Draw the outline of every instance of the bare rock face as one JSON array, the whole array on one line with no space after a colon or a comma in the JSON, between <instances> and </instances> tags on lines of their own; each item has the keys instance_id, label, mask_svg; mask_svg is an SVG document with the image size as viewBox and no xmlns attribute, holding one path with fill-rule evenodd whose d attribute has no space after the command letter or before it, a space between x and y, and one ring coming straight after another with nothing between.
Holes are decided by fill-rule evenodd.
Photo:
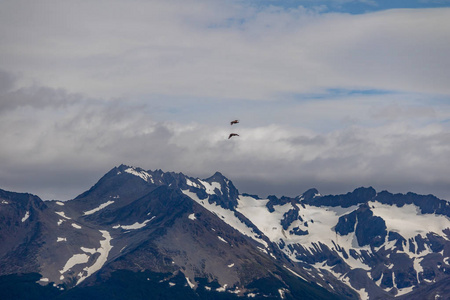
<instances>
[{"instance_id":1,"label":"bare rock face","mask_svg":"<svg viewBox=\"0 0 450 300\"><path fill-rule=\"evenodd\" d=\"M0 294L10 299L77 299L81 298L104 299L142 299L150 296L159 299L400 299L425 299L429 296L450 298L447 284L450 274L450 206L447 201L429 195L378 193L372 188L360 188L343 195L322 195L314 188L294 198L270 196L266 199L239 193L231 181L218 172L206 179L193 178L180 173L154 171L122 165L106 173L91 189L68 201L43 201L36 196L0 190ZM25 291L34 291L31 295L24 296Z\"/></svg>"}]
</instances>

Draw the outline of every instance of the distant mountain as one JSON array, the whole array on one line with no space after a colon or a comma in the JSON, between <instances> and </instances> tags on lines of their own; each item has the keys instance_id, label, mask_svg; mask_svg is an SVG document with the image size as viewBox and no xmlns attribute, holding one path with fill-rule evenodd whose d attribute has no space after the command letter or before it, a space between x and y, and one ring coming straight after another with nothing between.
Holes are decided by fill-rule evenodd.
<instances>
[{"instance_id":1,"label":"distant mountain","mask_svg":"<svg viewBox=\"0 0 450 300\"><path fill-rule=\"evenodd\" d=\"M0 294L2 299L290 299L450 299L450 289L446 283L450 280L450 203L430 195L378 193L372 188L360 188L343 195L322 195L314 188L294 198L270 196L266 199L239 193L231 181L218 172L206 179L193 178L180 173L153 171L122 165L108 172L89 190L70 201L43 201L36 196L0 190Z\"/></svg>"}]
</instances>

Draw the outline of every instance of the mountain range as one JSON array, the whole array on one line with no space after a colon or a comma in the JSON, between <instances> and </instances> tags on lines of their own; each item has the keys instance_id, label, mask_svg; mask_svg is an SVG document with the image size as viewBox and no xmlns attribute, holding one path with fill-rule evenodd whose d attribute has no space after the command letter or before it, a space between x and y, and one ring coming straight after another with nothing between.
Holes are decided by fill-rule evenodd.
<instances>
[{"instance_id":1,"label":"mountain range","mask_svg":"<svg viewBox=\"0 0 450 300\"><path fill-rule=\"evenodd\" d=\"M74 199L45 201L34 195L0 190L0 299L169 299L450 299L450 203L431 195L393 194L386 191L378 192L371 187L362 187L343 195L321 195L315 188L295 197L258 196L240 193L229 179L218 172L206 179L193 178L180 173L146 170L121 164L109 171L91 188Z\"/></svg>"}]
</instances>

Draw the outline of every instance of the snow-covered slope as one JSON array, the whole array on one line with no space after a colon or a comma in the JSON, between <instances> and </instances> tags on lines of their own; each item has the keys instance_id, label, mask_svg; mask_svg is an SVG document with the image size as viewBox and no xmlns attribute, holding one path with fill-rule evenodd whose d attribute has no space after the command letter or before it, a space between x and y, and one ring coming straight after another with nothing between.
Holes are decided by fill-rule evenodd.
<instances>
[{"instance_id":1,"label":"snow-covered slope","mask_svg":"<svg viewBox=\"0 0 450 300\"><path fill-rule=\"evenodd\" d=\"M280 198L260 199L254 196L240 195L237 200L238 204L234 209L226 210L206 199L201 201L193 192L184 191L185 194L219 216L226 222L246 235L258 240L264 237L279 248L291 261L299 264L307 272L313 270L333 289L333 277L358 293L361 299L396 297L407 295L414 297L414 291L419 291L440 280L446 278L450 270L450 251L449 247L450 219L447 212L448 202L431 196L422 196L413 194L401 195L394 195L384 192L378 194L371 188L359 188L351 193L335 196L322 196L316 191L310 191L296 198ZM236 212L241 214L253 224L253 229L247 226L236 217ZM271 254L267 242L262 242L261 248Z\"/></svg>"}]
</instances>

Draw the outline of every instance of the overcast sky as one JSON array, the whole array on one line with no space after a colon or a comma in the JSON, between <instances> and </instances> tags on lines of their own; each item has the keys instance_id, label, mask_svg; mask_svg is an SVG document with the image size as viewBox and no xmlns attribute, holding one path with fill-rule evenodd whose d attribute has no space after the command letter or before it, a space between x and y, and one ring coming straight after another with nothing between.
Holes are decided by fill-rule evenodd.
<instances>
[{"instance_id":1,"label":"overcast sky","mask_svg":"<svg viewBox=\"0 0 450 300\"><path fill-rule=\"evenodd\" d=\"M219 171L232 180L241 193L295 196L314 186L323 194L345 193L361 186L372 186L378 191L429 193L450 201L450 1L442 0L322 0L264 0L206 0L110 0L88 1L60 0L1 0L0 6L0 188L20 192L30 192L44 199L71 199L89 188L110 169L123 163L145 169L181 172L192 177L206 178ZM238 132L240 136L227 140L229 132ZM230 127L229 121L239 118L240 124Z\"/></svg>"}]
</instances>

